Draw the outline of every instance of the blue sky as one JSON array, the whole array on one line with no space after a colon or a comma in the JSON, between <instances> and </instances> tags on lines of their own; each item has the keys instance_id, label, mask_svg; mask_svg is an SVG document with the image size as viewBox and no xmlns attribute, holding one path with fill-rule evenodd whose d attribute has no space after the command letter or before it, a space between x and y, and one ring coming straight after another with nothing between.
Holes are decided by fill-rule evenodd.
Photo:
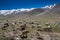
<instances>
[{"instance_id":1,"label":"blue sky","mask_svg":"<svg viewBox=\"0 0 60 40\"><path fill-rule=\"evenodd\" d=\"M0 10L12 9L25 8L38 8L48 5L55 4L59 4L60 2L60 0L0 0Z\"/></svg>"}]
</instances>

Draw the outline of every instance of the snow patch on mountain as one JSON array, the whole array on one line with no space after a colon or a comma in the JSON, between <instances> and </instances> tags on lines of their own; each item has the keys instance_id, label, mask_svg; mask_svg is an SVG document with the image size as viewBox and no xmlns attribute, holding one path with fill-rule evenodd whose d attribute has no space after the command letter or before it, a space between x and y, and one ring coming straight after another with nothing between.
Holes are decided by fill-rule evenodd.
<instances>
[{"instance_id":1,"label":"snow patch on mountain","mask_svg":"<svg viewBox=\"0 0 60 40\"><path fill-rule=\"evenodd\" d=\"M44 7L41 8L47 8L51 9L57 5L55 4L53 5L48 5Z\"/></svg>"},{"instance_id":2,"label":"snow patch on mountain","mask_svg":"<svg viewBox=\"0 0 60 40\"><path fill-rule=\"evenodd\" d=\"M36 8L25 9L23 8L19 10L22 11L30 11Z\"/></svg>"},{"instance_id":3,"label":"snow patch on mountain","mask_svg":"<svg viewBox=\"0 0 60 40\"><path fill-rule=\"evenodd\" d=\"M25 11L26 12L30 11L34 9L37 9L35 8L30 8L24 9L26 8L20 8L22 9L18 9L6 10L0 10L0 14L6 15L9 14L13 13L17 13ZM41 8L47 8L52 9L56 4L52 5L48 5L44 7Z\"/></svg>"},{"instance_id":4,"label":"snow patch on mountain","mask_svg":"<svg viewBox=\"0 0 60 40\"><path fill-rule=\"evenodd\" d=\"M0 10L0 14L1 14L5 15L10 14L14 12L16 13L26 11L27 12L32 10L36 8L25 9L23 8L20 9L16 9L8 10Z\"/></svg>"}]
</instances>

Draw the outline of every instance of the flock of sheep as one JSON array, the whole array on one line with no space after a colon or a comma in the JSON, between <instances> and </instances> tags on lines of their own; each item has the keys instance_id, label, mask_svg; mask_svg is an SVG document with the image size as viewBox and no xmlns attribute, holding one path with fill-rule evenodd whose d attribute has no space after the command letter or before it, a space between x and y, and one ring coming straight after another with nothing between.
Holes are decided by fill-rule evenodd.
<instances>
[{"instance_id":1,"label":"flock of sheep","mask_svg":"<svg viewBox=\"0 0 60 40\"><path fill-rule=\"evenodd\" d=\"M9 20L6 20L8 21L4 23L2 28L0 28L6 32L3 32L3 35L4 39L2 40L53 40L49 38L48 38L45 36L43 36L47 38L44 39L42 35L44 35L40 32L52 32L52 27L49 23L45 23L45 24L47 27L46 28L42 28L42 24L41 26L39 22L28 22L24 21L20 22L9 22ZM12 27L11 26L14 28L10 31L9 32L5 31L5 29L6 31L8 27ZM48 37L49 37L49 36L48 35Z\"/></svg>"}]
</instances>

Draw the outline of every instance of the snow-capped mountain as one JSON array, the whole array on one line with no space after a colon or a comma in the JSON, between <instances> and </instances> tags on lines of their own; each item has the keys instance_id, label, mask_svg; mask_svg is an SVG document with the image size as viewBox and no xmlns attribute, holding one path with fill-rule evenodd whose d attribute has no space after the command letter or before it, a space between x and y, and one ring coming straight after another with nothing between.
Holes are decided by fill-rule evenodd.
<instances>
[{"instance_id":1,"label":"snow-capped mountain","mask_svg":"<svg viewBox=\"0 0 60 40\"><path fill-rule=\"evenodd\" d=\"M26 12L37 9L38 8L26 8L28 9L20 8L22 9L18 9L6 10L0 10L0 14L7 15L8 14L17 13L25 11ZM43 9L52 9L56 4L52 5L48 5L44 7L40 8Z\"/></svg>"},{"instance_id":2,"label":"snow-capped mountain","mask_svg":"<svg viewBox=\"0 0 60 40\"><path fill-rule=\"evenodd\" d=\"M23 8L20 9L16 9L8 10L0 10L0 14L7 15L7 14L16 13L26 11L27 12L32 10L36 8L25 9Z\"/></svg>"},{"instance_id":3,"label":"snow-capped mountain","mask_svg":"<svg viewBox=\"0 0 60 40\"><path fill-rule=\"evenodd\" d=\"M55 4L53 5L48 5L44 7L41 8L47 8L51 9L57 5Z\"/></svg>"}]
</instances>

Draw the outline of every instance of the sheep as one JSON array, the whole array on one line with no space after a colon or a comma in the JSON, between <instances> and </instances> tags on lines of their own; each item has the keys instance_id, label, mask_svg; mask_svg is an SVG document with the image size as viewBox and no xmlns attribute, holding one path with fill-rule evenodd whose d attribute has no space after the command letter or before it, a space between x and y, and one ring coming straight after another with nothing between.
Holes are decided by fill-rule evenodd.
<instances>
[{"instance_id":1,"label":"sheep","mask_svg":"<svg viewBox=\"0 0 60 40\"><path fill-rule=\"evenodd\" d=\"M37 39L39 40L43 40L43 39L37 31L36 33Z\"/></svg>"},{"instance_id":2,"label":"sheep","mask_svg":"<svg viewBox=\"0 0 60 40\"><path fill-rule=\"evenodd\" d=\"M20 26L21 28L21 30L25 30L26 26L26 24L24 24Z\"/></svg>"},{"instance_id":3,"label":"sheep","mask_svg":"<svg viewBox=\"0 0 60 40\"><path fill-rule=\"evenodd\" d=\"M27 38L27 33L28 35L29 31L26 31L22 32L23 33L19 36L23 39Z\"/></svg>"},{"instance_id":4,"label":"sheep","mask_svg":"<svg viewBox=\"0 0 60 40\"><path fill-rule=\"evenodd\" d=\"M37 28L41 28L41 25L37 25Z\"/></svg>"},{"instance_id":5,"label":"sheep","mask_svg":"<svg viewBox=\"0 0 60 40\"><path fill-rule=\"evenodd\" d=\"M18 23L15 22L12 22L11 25L14 26Z\"/></svg>"},{"instance_id":6,"label":"sheep","mask_svg":"<svg viewBox=\"0 0 60 40\"><path fill-rule=\"evenodd\" d=\"M41 29L42 26L41 25L37 25L37 31L42 31L42 27Z\"/></svg>"},{"instance_id":7,"label":"sheep","mask_svg":"<svg viewBox=\"0 0 60 40\"><path fill-rule=\"evenodd\" d=\"M32 23L32 28L35 28L37 26L33 24Z\"/></svg>"},{"instance_id":8,"label":"sheep","mask_svg":"<svg viewBox=\"0 0 60 40\"><path fill-rule=\"evenodd\" d=\"M22 24L22 22L18 22L21 24Z\"/></svg>"},{"instance_id":9,"label":"sheep","mask_svg":"<svg viewBox=\"0 0 60 40\"><path fill-rule=\"evenodd\" d=\"M5 30L5 28L9 27L9 24L8 23L4 23L4 27L3 25L2 29Z\"/></svg>"},{"instance_id":10,"label":"sheep","mask_svg":"<svg viewBox=\"0 0 60 40\"><path fill-rule=\"evenodd\" d=\"M44 28L43 30L47 32L52 32L52 29L51 31L52 28Z\"/></svg>"},{"instance_id":11,"label":"sheep","mask_svg":"<svg viewBox=\"0 0 60 40\"><path fill-rule=\"evenodd\" d=\"M48 23L44 24L48 27L43 29L43 30L49 32L53 31L51 30L52 28L50 24L51 23Z\"/></svg>"},{"instance_id":12,"label":"sheep","mask_svg":"<svg viewBox=\"0 0 60 40\"><path fill-rule=\"evenodd\" d=\"M29 24L34 24L34 22L29 22Z\"/></svg>"},{"instance_id":13,"label":"sheep","mask_svg":"<svg viewBox=\"0 0 60 40\"><path fill-rule=\"evenodd\" d=\"M49 23L44 24L48 27L43 29L45 30L43 31L52 32L51 28L52 30L52 25L51 27L50 23Z\"/></svg>"}]
</instances>

